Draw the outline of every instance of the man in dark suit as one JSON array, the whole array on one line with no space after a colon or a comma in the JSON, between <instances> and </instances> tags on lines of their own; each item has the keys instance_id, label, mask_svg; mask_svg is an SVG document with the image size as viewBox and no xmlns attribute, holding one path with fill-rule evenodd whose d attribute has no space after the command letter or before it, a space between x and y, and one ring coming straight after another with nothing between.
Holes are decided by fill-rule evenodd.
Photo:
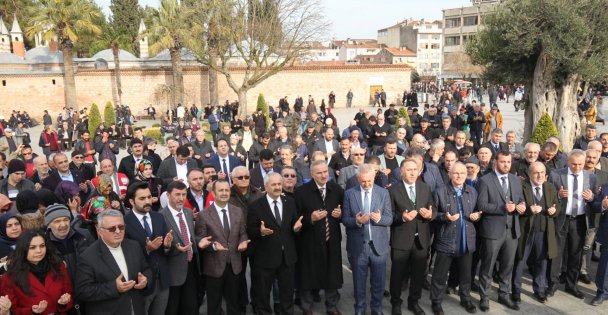
<instances>
[{"instance_id":1,"label":"man in dark suit","mask_svg":"<svg viewBox=\"0 0 608 315\"><path fill-rule=\"evenodd\" d=\"M555 219L558 243L558 256L552 260L550 273L551 277L547 295L552 297L557 287L562 262L566 264L565 268L566 292L578 298L584 298L584 294L578 290L577 285L585 236L587 227L587 222L593 215L591 208L596 184L595 175L588 173L584 168L586 153L581 150L575 149L568 154L568 167L551 172L551 181L557 189L561 203L560 213Z\"/></svg>"},{"instance_id":2,"label":"man in dark suit","mask_svg":"<svg viewBox=\"0 0 608 315\"><path fill-rule=\"evenodd\" d=\"M503 133L502 129L498 128L496 128L491 131L489 140L481 145L481 147L486 147L490 149L492 153L492 159L495 159L498 152L501 151L509 151L508 149L508 145L504 142L500 141L502 140Z\"/></svg>"},{"instance_id":3,"label":"man in dark suit","mask_svg":"<svg viewBox=\"0 0 608 315\"><path fill-rule=\"evenodd\" d=\"M391 186L389 190L391 199L393 218L391 229L391 256L392 262L390 284L392 315L401 314L401 289L403 281L406 277L411 279L408 300L408 309L417 315L425 314L418 303L421 296L423 283L425 280L427 255L431 245L431 231L429 222L437 215L432 193L428 185L417 180L419 173L418 165L414 160L408 159L401 164L400 172L403 180Z\"/></svg>"},{"instance_id":4,"label":"man in dark suit","mask_svg":"<svg viewBox=\"0 0 608 315\"><path fill-rule=\"evenodd\" d=\"M89 186L87 182L84 178L81 172L72 170L70 169L68 159L65 153L56 153L53 158L56 166L56 169L51 172L48 177L42 180L42 187L54 191L57 187L62 181L70 181L79 186L80 190L80 195L81 199L85 199L90 190Z\"/></svg>"},{"instance_id":5,"label":"man in dark suit","mask_svg":"<svg viewBox=\"0 0 608 315\"><path fill-rule=\"evenodd\" d=\"M341 248L341 229L340 225L342 214L341 205L343 201L343 190L335 181L329 182L329 176L328 167L325 161L317 160L311 164L311 172L312 180L296 189L295 194L296 203L299 215L303 216L303 226L299 236L298 249L298 270L301 304L304 314L312 315L313 297L313 291L323 289L325 293L327 314L332 315L340 314L337 308L340 296L338 290L343 284Z\"/></svg>"},{"instance_id":6,"label":"man in dark suit","mask_svg":"<svg viewBox=\"0 0 608 315\"><path fill-rule=\"evenodd\" d=\"M260 152L259 157L259 165L258 165L250 170L250 174L251 176L250 181L250 185L254 187L263 191L266 188L264 183L267 176L271 173L280 173L280 169L274 166L274 155L272 151L268 149L265 149Z\"/></svg>"},{"instance_id":7,"label":"man in dark suit","mask_svg":"<svg viewBox=\"0 0 608 315\"><path fill-rule=\"evenodd\" d=\"M331 128L327 128L323 134L323 138L316 141L313 146L313 150L309 153L316 151L321 151L326 154L327 159L334 153L339 151L339 145L338 141L334 137L334 130Z\"/></svg>"},{"instance_id":8,"label":"man in dark suit","mask_svg":"<svg viewBox=\"0 0 608 315\"><path fill-rule=\"evenodd\" d=\"M117 210L104 210L97 217L97 230L99 238L79 256L78 265L78 276L75 280L75 286L74 290L77 300L85 303L86 313L96 315L96 314L143 315L147 314L145 309L144 292L148 285L148 280L153 277L152 272L141 249L136 241L125 239L125 225L122 214Z\"/></svg>"},{"instance_id":9,"label":"man in dark suit","mask_svg":"<svg viewBox=\"0 0 608 315\"><path fill-rule=\"evenodd\" d=\"M355 301L355 315L363 315L366 310L366 283L368 271L371 271L370 279L371 287L371 305L372 315L382 315L382 303L386 273L386 263L390 248L389 241L389 228L393 221L389 191L374 184L375 171L370 164L362 164L358 169L357 177L360 185L346 191L344 199L342 223L346 226L347 242L346 248L352 269Z\"/></svg>"},{"instance_id":10,"label":"man in dark suit","mask_svg":"<svg viewBox=\"0 0 608 315\"><path fill-rule=\"evenodd\" d=\"M601 252L595 279L597 290L595 297L591 302L592 305L597 306L601 305L604 300L608 299L608 184L603 184L600 189L600 193L596 196L593 208L594 212L598 212L601 213L601 217L596 235L598 243L602 244L600 251Z\"/></svg>"},{"instance_id":11,"label":"man in dark suit","mask_svg":"<svg viewBox=\"0 0 608 315\"><path fill-rule=\"evenodd\" d=\"M302 217L297 217L295 201L290 197L282 196L282 176L278 173L270 173L265 181L267 195L248 205L247 214L247 233L252 242L253 251L250 257L253 278L252 283L256 283L257 291L253 298L259 315L272 315L272 310L270 306L270 292L274 282L278 281L280 296L280 315L294 314L293 298L294 288L295 266L297 259L295 240L295 234L299 232L302 226Z\"/></svg>"},{"instance_id":12,"label":"man in dark suit","mask_svg":"<svg viewBox=\"0 0 608 315\"><path fill-rule=\"evenodd\" d=\"M169 297L166 314L169 315L177 315L186 314L193 315L198 314L199 304L197 300L198 296L198 285L200 273L199 258L199 253L198 249L209 243L195 245L194 220L192 210L183 207L187 192L187 187L182 181L174 181L169 184L167 188L168 206L160 211L164 218L168 226L174 233L173 245L177 250L177 254L168 258L168 264L170 272L171 281L171 285L169 289Z\"/></svg>"},{"instance_id":13,"label":"man in dark suit","mask_svg":"<svg viewBox=\"0 0 608 315\"><path fill-rule=\"evenodd\" d=\"M481 248L480 254L481 260L481 265L479 273L480 283L480 309L485 312L489 310L489 293L495 262L499 260L499 295L498 302L514 310L519 310L519 306L511 300L509 295L514 261L520 234L519 214L524 213L526 208L520 179L516 176L509 173L512 161L512 157L509 151L497 151L494 171L481 177L478 184L478 209L483 212L479 225L479 232Z\"/></svg>"},{"instance_id":14,"label":"man in dark suit","mask_svg":"<svg viewBox=\"0 0 608 315\"><path fill-rule=\"evenodd\" d=\"M143 142L139 139L135 138L130 142L131 154L126 156L122 158L119 164L118 172L125 174L128 178L131 183L136 177L136 168L141 160L147 159L143 154Z\"/></svg>"},{"instance_id":15,"label":"man in dark suit","mask_svg":"<svg viewBox=\"0 0 608 315\"><path fill-rule=\"evenodd\" d=\"M467 177L467 168L462 162L456 162L449 170L449 183L437 190L434 195L434 200L437 207L437 215L435 219L437 231L435 237L436 258L431 283L431 294L432 308L434 315L440 315L444 314L441 304L443 299L447 279L452 265L458 267L451 269L458 275L450 274L451 278L457 279L460 290L460 304L468 313L476 313L476 308L471 301L470 291L471 285L471 274L473 254L476 249L476 230L474 224L481 217L481 212L476 211L477 199L477 192L473 187L465 184Z\"/></svg>"},{"instance_id":16,"label":"man in dark suit","mask_svg":"<svg viewBox=\"0 0 608 315\"><path fill-rule=\"evenodd\" d=\"M212 142L205 140L205 131L201 129L195 133L195 139L192 143L194 151L194 158L200 160L204 162L208 160L212 156L214 152Z\"/></svg>"},{"instance_id":17,"label":"man in dark suit","mask_svg":"<svg viewBox=\"0 0 608 315\"><path fill-rule=\"evenodd\" d=\"M169 293L170 279L170 275L167 261L167 257L173 253L172 248L173 232L169 230L162 215L152 210L152 196L147 183L139 182L130 186L127 193L127 198L130 202L132 206L132 211L125 215L126 233L126 238L131 239L138 242L141 248L146 254L146 260L152 271L152 276L149 280L150 294L145 297L145 309L148 314L162 315L165 314Z\"/></svg>"},{"instance_id":18,"label":"man in dark suit","mask_svg":"<svg viewBox=\"0 0 608 315\"><path fill-rule=\"evenodd\" d=\"M187 182L187 175L188 171L194 168L197 168L197 164L194 160L190 158L190 152L187 146L181 146L176 149L176 154L174 158L169 157L162 161L158 171L157 177L161 178L165 186L169 184L174 181L178 181Z\"/></svg>"},{"instance_id":19,"label":"man in dark suit","mask_svg":"<svg viewBox=\"0 0 608 315\"><path fill-rule=\"evenodd\" d=\"M230 196L230 184L225 180L216 180L211 187L215 198L214 204L204 210L196 222L195 227L196 240L200 241L205 238L212 240L212 246L207 250L203 251L203 274L206 278L205 283L207 291L207 314L222 314L222 299L226 300L226 315L236 315L240 314L238 299L240 290L240 274L243 270L241 253L247 249L249 241L246 232L246 220L243 210L228 203Z\"/></svg>"},{"instance_id":20,"label":"man in dark suit","mask_svg":"<svg viewBox=\"0 0 608 315\"><path fill-rule=\"evenodd\" d=\"M229 176L234 168L240 165L240 161L238 157L229 154L229 146L228 142L224 139L217 139L217 153L211 156L207 163L213 165L216 170L219 179L224 179L228 181L232 185L232 180Z\"/></svg>"},{"instance_id":21,"label":"man in dark suit","mask_svg":"<svg viewBox=\"0 0 608 315\"><path fill-rule=\"evenodd\" d=\"M520 215L521 236L519 241L513 278L512 295L512 300L519 304L521 300L521 281L525 263L531 261L530 271L533 277L533 286L534 296L540 303L545 303L547 299L546 292L546 275L547 259L554 259L557 255L557 244L554 218L558 213L559 202L556 189L551 183L546 182L546 168L543 162L532 162L528 172L529 180L522 183L526 205L526 211Z\"/></svg>"}]
</instances>

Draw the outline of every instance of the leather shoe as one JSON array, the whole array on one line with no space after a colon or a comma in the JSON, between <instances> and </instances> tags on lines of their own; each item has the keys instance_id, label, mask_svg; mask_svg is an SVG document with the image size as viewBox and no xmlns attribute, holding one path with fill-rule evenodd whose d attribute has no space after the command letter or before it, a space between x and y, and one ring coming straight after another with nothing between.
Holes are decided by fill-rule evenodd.
<instances>
[{"instance_id":1,"label":"leather shoe","mask_svg":"<svg viewBox=\"0 0 608 315\"><path fill-rule=\"evenodd\" d=\"M489 311L490 307L489 306L489 300L486 298L482 298L479 303L479 307L481 311L485 312Z\"/></svg>"},{"instance_id":2,"label":"leather shoe","mask_svg":"<svg viewBox=\"0 0 608 315\"><path fill-rule=\"evenodd\" d=\"M425 315L425 313L423 309L421 308L417 302L409 304L408 305L408 310L412 311L415 315Z\"/></svg>"},{"instance_id":3,"label":"leather shoe","mask_svg":"<svg viewBox=\"0 0 608 315\"><path fill-rule=\"evenodd\" d=\"M557 285L553 284L551 284L547 289L546 293L547 297L552 297L556 291L557 289Z\"/></svg>"},{"instance_id":4,"label":"leather shoe","mask_svg":"<svg viewBox=\"0 0 608 315\"><path fill-rule=\"evenodd\" d=\"M519 305L518 305L514 302L507 296L506 295L504 296L499 296L498 301L501 304L511 309L516 310L516 311L520 309Z\"/></svg>"},{"instance_id":5,"label":"leather shoe","mask_svg":"<svg viewBox=\"0 0 608 315\"><path fill-rule=\"evenodd\" d=\"M521 295L516 293L517 294L511 294L511 299L514 303L518 305L521 304Z\"/></svg>"},{"instance_id":6,"label":"leather shoe","mask_svg":"<svg viewBox=\"0 0 608 315\"><path fill-rule=\"evenodd\" d=\"M576 288L567 288L566 287L565 292L570 294L580 299L582 299L584 298L584 294Z\"/></svg>"},{"instance_id":7,"label":"leather shoe","mask_svg":"<svg viewBox=\"0 0 608 315\"><path fill-rule=\"evenodd\" d=\"M401 306L403 304L399 303L394 303L396 304L392 304L391 313L391 315L402 315Z\"/></svg>"},{"instance_id":8,"label":"leather shoe","mask_svg":"<svg viewBox=\"0 0 608 315\"><path fill-rule=\"evenodd\" d=\"M441 304L437 304L433 303L432 306L432 311L434 315L444 315L444 312L442 308Z\"/></svg>"},{"instance_id":9,"label":"leather shoe","mask_svg":"<svg viewBox=\"0 0 608 315\"><path fill-rule=\"evenodd\" d=\"M580 274L578 278L579 281L585 284L591 284L591 281L588 275L586 274Z\"/></svg>"},{"instance_id":10,"label":"leather shoe","mask_svg":"<svg viewBox=\"0 0 608 315\"><path fill-rule=\"evenodd\" d=\"M534 292L533 296L541 303L545 303L547 301L547 297L545 293L535 292Z\"/></svg>"},{"instance_id":11,"label":"leather shoe","mask_svg":"<svg viewBox=\"0 0 608 315\"><path fill-rule=\"evenodd\" d=\"M477 312L477 309L474 304L470 301L461 301L460 304L467 312L473 314Z\"/></svg>"},{"instance_id":12,"label":"leather shoe","mask_svg":"<svg viewBox=\"0 0 608 315\"><path fill-rule=\"evenodd\" d=\"M605 299L601 297L597 296L591 301L591 305L596 306L598 306L602 304Z\"/></svg>"},{"instance_id":13,"label":"leather shoe","mask_svg":"<svg viewBox=\"0 0 608 315\"><path fill-rule=\"evenodd\" d=\"M337 310L333 311L329 311L328 310L327 315L343 315Z\"/></svg>"}]
</instances>

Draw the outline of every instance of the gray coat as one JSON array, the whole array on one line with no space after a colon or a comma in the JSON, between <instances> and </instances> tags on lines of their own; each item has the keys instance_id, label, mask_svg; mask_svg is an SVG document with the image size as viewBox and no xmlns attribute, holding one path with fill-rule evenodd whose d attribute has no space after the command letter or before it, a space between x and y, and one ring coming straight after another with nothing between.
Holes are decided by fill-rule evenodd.
<instances>
[{"instance_id":1,"label":"gray coat","mask_svg":"<svg viewBox=\"0 0 608 315\"><path fill-rule=\"evenodd\" d=\"M507 197L502 192L502 188L496 173L493 171L481 177L478 184L478 199L477 204L478 210L483 212L479 225L479 235L484 238L496 240L502 238L507 231L506 226L507 222L512 215L513 221L512 237L519 238L521 232L519 224L519 216L515 210L512 214L508 214L505 208L507 201ZM510 194L510 199L513 203L518 204L524 200L523 190L520 179L516 175L508 174L508 178Z\"/></svg>"},{"instance_id":2,"label":"gray coat","mask_svg":"<svg viewBox=\"0 0 608 315\"><path fill-rule=\"evenodd\" d=\"M192 261L196 263L197 273L200 274L199 256L196 236L195 235L193 212L187 208L183 208L182 211L185 217L184 219L189 231L190 240L184 240L181 235L178 222L174 218L170 210L167 206L159 211L163 216L170 230L173 230L173 235L174 237L172 246L179 242L182 246L191 243L193 252L193 259ZM168 257L168 266L170 271L171 281L171 286L180 286L184 284L186 279L188 267L187 253L178 251L175 256Z\"/></svg>"}]
</instances>

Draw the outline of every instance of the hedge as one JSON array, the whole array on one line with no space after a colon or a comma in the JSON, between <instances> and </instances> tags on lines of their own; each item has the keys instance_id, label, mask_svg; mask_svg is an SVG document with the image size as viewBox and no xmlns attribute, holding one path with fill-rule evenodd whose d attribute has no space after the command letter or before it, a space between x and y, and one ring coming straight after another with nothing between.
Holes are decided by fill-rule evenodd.
<instances>
[{"instance_id":1,"label":"hedge","mask_svg":"<svg viewBox=\"0 0 608 315\"><path fill-rule=\"evenodd\" d=\"M559 136L557 129L551 118L547 112L545 112L538 121L529 141L542 145L544 144L549 137L554 136L560 137Z\"/></svg>"},{"instance_id":2,"label":"hedge","mask_svg":"<svg viewBox=\"0 0 608 315\"><path fill-rule=\"evenodd\" d=\"M88 129L92 138L94 138L96 129L98 128L102 121L101 119L101 115L98 107L96 103L93 103L89 112L88 121Z\"/></svg>"},{"instance_id":3,"label":"hedge","mask_svg":"<svg viewBox=\"0 0 608 315\"><path fill-rule=\"evenodd\" d=\"M116 113L114 108L111 102L107 102L104 109L104 120L107 126L109 127L112 123L116 123Z\"/></svg>"},{"instance_id":4,"label":"hedge","mask_svg":"<svg viewBox=\"0 0 608 315\"><path fill-rule=\"evenodd\" d=\"M265 116L266 118L267 127L271 126L272 125L272 121L270 117L269 108L269 107L263 95L263 94L260 93L258 97L256 109L256 112L261 110Z\"/></svg>"}]
</instances>

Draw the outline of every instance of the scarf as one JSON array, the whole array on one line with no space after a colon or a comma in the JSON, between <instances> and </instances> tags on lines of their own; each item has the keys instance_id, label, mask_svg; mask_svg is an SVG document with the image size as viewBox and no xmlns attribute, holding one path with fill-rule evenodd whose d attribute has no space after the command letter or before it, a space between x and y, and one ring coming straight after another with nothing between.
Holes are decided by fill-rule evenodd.
<instances>
[{"instance_id":1,"label":"scarf","mask_svg":"<svg viewBox=\"0 0 608 315\"><path fill-rule=\"evenodd\" d=\"M59 149L59 145L57 141L57 136L54 132L50 134L46 133L48 132L43 132L43 135L45 139L45 143L46 142L50 144L49 148L51 152L61 151Z\"/></svg>"},{"instance_id":2,"label":"scarf","mask_svg":"<svg viewBox=\"0 0 608 315\"><path fill-rule=\"evenodd\" d=\"M45 280L48 273L50 269L47 259L45 258L37 264L33 264L29 263L30 271L40 282L43 286L45 284Z\"/></svg>"}]
</instances>

